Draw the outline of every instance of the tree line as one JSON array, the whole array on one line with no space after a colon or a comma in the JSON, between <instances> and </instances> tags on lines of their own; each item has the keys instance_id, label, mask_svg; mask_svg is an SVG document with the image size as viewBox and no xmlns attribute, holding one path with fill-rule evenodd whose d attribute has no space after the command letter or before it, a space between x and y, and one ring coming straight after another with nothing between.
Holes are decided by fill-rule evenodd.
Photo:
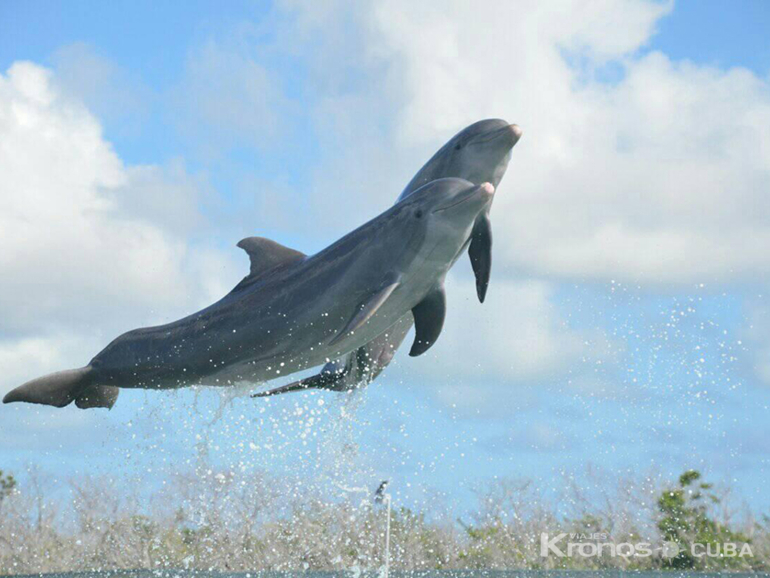
<instances>
[{"instance_id":1,"label":"tree line","mask_svg":"<svg viewBox=\"0 0 770 578\"><path fill-rule=\"evenodd\" d=\"M189 569L213 571L377 569L382 563L387 510L366 496L355 494L330 498L320 490L294 491L286 481L264 472L242 472L204 467L157 482L150 498L130 486L108 477L77 477L66 480L67 492L61 493L62 482L33 470L21 483L11 474L0 472L0 574L128 569ZM770 570L770 520L738 506L729 488L712 486L696 471L688 470L676 479L663 481L653 476L613 480L591 470L581 480L565 477L557 500L531 480L497 479L478 488L475 508L459 519L447 508L400 508L396 498L391 519L391 568L406 570L447 569L625 569Z\"/></svg>"}]
</instances>

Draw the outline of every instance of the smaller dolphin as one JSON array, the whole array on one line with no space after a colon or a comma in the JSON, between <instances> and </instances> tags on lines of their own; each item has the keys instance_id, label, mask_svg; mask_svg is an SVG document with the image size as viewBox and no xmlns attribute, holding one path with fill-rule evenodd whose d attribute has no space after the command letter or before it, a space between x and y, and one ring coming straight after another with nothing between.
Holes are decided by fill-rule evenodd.
<instances>
[{"instance_id":1,"label":"smaller dolphin","mask_svg":"<svg viewBox=\"0 0 770 578\"><path fill-rule=\"evenodd\" d=\"M477 218L492 200L495 188L489 183L476 185L461 179L439 179L420 188L417 192L311 257L266 239L248 238L239 243L251 256L251 273L221 300L198 312L169 324L130 331L112 341L84 367L55 373L29 381L6 394L4 403L21 401L63 407L75 400L77 407L112 407L120 388L170 389L194 385L230 385L240 382L259 382L300 371L346 354L379 337L410 311L417 329L410 355L421 355L435 343L442 330L447 305L443 285L447 271L469 237Z\"/></svg>"},{"instance_id":2,"label":"smaller dolphin","mask_svg":"<svg viewBox=\"0 0 770 578\"><path fill-rule=\"evenodd\" d=\"M399 196L398 201L405 199L426 183L440 178L451 177L461 178L476 184L489 182L497 189L505 173L511 157L512 149L520 139L523 133L520 127L500 119L488 119L477 122L462 130L445 144L417 173ZM489 216L491 202L477 219L470 239L469 254L476 279L477 294L480 302L484 302L490 277L492 236Z\"/></svg>"},{"instance_id":3,"label":"smaller dolphin","mask_svg":"<svg viewBox=\"0 0 770 578\"><path fill-rule=\"evenodd\" d=\"M407 198L425 184L436 179L451 177L461 178L476 184L488 182L497 188L505 173L511 157L512 149L522 136L521 127L501 119L485 119L477 122L460 131L439 149L416 174L397 199L397 203ZM314 388L336 391L350 391L371 383L390 362L412 325L411 315L407 313L403 318L374 340L342 358L327 363L318 374L292 383L254 394L253 397L262 397ZM477 218L470 237L455 257L453 264L467 247L476 279L476 288L479 301L484 302L490 278L492 235L489 213L491 202Z\"/></svg>"}]
</instances>

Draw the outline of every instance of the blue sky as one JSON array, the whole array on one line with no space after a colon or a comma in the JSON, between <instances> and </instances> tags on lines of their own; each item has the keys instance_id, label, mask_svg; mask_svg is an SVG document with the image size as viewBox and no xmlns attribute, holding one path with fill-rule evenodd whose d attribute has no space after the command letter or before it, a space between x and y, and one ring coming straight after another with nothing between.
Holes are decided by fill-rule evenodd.
<instances>
[{"instance_id":1,"label":"blue sky","mask_svg":"<svg viewBox=\"0 0 770 578\"><path fill-rule=\"evenodd\" d=\"M46 371L81 365L116 333L144 324L170 320L218 297L246 272L247 263L234 244L245 235L260 234L312 253L390 205L411 176L448 137L475 119L498 115L525 128L492 214L497 239L490 301L482 307L472 298L467 263L459 263L449 285L450 311L443 342L418 361L401 354L387 373L354 400L317 392L265 401L240 397L225 401L217 391L155 393L125 391L110 413L6 405L0 440L0 467L17 472L35 463L52 472L116 473L154 480L207 454L221 467L255 467L354 486L391 478L402 500L419 504L437 491L469 508L476 483L496 476L533 477L549 488L559 487L563 472L580 473L589 462L617 476L652 471L671 477L692 466L735 486L756 511L768 512L770 372L765 372L768 266L760 250L770 223L763 201L770 173L768 128L770 55L770 9L765 2L695 2L668 4L617 1L590 15L579 3L564 3L565 18L523 4L505 7L490 1L488 13L505 12L513 30L463 14L463 8L387 11L376 3L318 8L243 2L174 4L146 2L4 2L0 8L0 112L28 99L44 124L63 131L42 144L13 124L20 152L0 159L18 163L6 188L17 240L51 234L66 258L49 262L48 251L9 247L0 272L13 282L3 290L0 359L14 365L2 382L4 390ZM63 215L97 200L110 204L100 221L85 209L76 215L90 236L79 238ZM35 185L50 212L15 198ZM134 255L130 236L145 239Z\"/></svg>"}]
</instances>

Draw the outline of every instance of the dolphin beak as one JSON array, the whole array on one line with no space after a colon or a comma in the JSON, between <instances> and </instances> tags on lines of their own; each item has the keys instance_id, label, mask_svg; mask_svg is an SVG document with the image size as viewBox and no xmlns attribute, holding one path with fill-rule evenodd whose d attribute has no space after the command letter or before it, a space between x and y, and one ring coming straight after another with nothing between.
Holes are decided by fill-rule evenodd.
<instances>
[{"instance_id":1,"label":"dolphin beak","mask_svg":"<svg viewBox=\"0 0 770 578\"><path fill-rule=\"evenodd\" d=\"M496 188L489 182L482 183L483 184L469 188L445 204L433 210L434 213L440 212L457 206L466 202L478 196L482 200L486 203L492 199Z\"/></svg>"},{"instance_id":2,"label":"dolphin beak","mask_svg":"<svg viewBox=\"0 0 770 578\"><path fill-rule=\"evenodd\" d=\"M490 182L486 182L479 185L478 189L481 195L486 196L484 197L490 198L494 195L495 191L495 187Z\"/></svg>"},{"instance_id":3,"label":"dolphin beak","mask_svg":"<svg viewBox=\"0 0 770 578\"><path fill-rule=\"evenodd\" d=\"M473 141L475 143L485 143L491 141L499 140L511 148L519 141L523 133L522 128L515 124L511 124L494 130Z\"/></svg>"}]
</instances>

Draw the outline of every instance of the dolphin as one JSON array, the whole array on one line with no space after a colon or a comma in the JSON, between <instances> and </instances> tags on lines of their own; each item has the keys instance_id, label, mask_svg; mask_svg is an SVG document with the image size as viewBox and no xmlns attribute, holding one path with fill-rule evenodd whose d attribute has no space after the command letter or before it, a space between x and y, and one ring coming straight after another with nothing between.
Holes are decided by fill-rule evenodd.
<instances>
[{"instance_id":1,"label":"dolphin","mask_svg":"<svg viewBox=\"0 0 770 578\"><path fill-rule=\"evenodd\" d=\"M505 173L511 157L512 149L524 133L518 125L508 123L501 119L487 119L475 123L462 130L445 144L415 175L398 198L397 203L412 194L425 184L436 179L448 177L461 178L477 184L489 181L496 189ZM476 279L477 296L480 302L484 303L491 271L491 253L492 239L491 224L489 218L490 204L476 220L469 243L469 254Z\"/></svg>"},{"instance_id":2,"label":"dolphin","mask_svg":"<svg viewBox=\"0 0 770 578\"><path fill-rule=\"evenodd\" d=\"M459 132L440 148L414 176L397 199L397 203L407 198L427 183L436 179L450 177L461 178L476 184L488 182L497 188L505 173L511 157L512 149L522 136L521 127L501 119L485 119L472 124ZM325 364L319 374L256 394L252 397L264 397L312 388L340 391L349 391L370 384L389 363L413 324L411 314L407 313L404 317L382 334L369 343L341 358ZM475 276L477 295L480 302L484 302L490 278L491 264L492 230L489 215L491 202L477 218L470 236L452 262L456 261L467 247Z\"/></svg>"},{"instance_id":3,"label":"dolphin","mask_svg":"<svg viewBox=\"0 0 770 578\"><path fill-rule=\"evenodd\" d=\"M383 334L410 310L417 330L410 354L421 355L435 343L443 326L446 304L443 282L449 267L468 239L477 220L492 201L495 186L487 182L477 186L463 179L451 178L432 181L386 211L311 257L267 239L252 237L238 243L251 258L251 272L223 299L200 311L172 323L130 331L116 338L84 367L55 373L27 382L5 395L4 403L21 401L63 407L74 401L79 408L113 406L120 388L168 389L194 385L230 385L241 382L261 382L318 365L351 352Z\"/></svg>"}]
</instances>

